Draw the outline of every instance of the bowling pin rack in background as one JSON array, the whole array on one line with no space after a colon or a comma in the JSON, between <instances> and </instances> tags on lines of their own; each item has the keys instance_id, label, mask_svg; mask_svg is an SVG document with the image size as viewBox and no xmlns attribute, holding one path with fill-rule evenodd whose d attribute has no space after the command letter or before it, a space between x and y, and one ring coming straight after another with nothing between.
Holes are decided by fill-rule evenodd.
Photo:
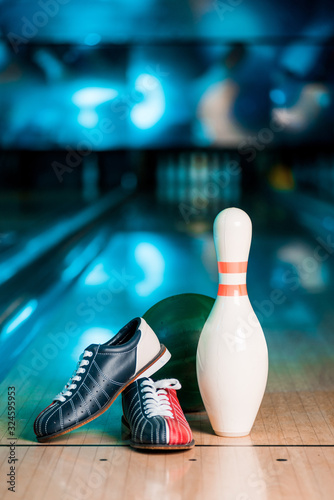
<instances>
[{"instance_id":1,"label":"bowling pin rack in background","mask_svg":"<svg viewBox=\"0 0 334 500\"><path fill-rule=\"evenodd\" d=\"M221 207L237 203L240 197L241 183L241 170L237 154L230 152L168 152L159 154L157 163L156 178L156 193L159 202L171 204L183 204L205 211L216 211Z\"/></svg>"}]
</instances>

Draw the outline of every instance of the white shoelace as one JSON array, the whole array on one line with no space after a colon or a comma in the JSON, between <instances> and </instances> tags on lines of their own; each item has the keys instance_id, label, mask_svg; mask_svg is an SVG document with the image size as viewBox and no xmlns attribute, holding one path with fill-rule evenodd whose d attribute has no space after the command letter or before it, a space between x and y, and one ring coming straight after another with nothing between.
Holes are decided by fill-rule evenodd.
<instances>
[{"instance_id":1,"label":"white shoelace","mask_svg":"<svg viewBox=\"0 0 334 500\"><path fill-rule=\"evenodd\" d=\"M172 389L177 390L181 388L180 382L176 379L164 379L155 382L151 379L141 381L141 392L144 393L143 399L144 413L150 418L158 415L168 417L174 418L170 402L167 393L165 389Z\"/></svg>"},{"instance_id":2,"label":"white shoelace","mask_svg":"<svg viewBox=\"0 0 334 500\"><path fill-rule=\"evenodd\" d=\"M89 360L82 358L93 356L93 352L85 350L83 354L80 357L77 366L68 382L63 389L54 399L54 402L58 400L62 402L66 401L66 396L71 396L72 394L71 390L76 389L77 385L73 382L82 380L80 374L84 374L86 370L83 366L89 365Z\"/></svg>"}]
</instances>

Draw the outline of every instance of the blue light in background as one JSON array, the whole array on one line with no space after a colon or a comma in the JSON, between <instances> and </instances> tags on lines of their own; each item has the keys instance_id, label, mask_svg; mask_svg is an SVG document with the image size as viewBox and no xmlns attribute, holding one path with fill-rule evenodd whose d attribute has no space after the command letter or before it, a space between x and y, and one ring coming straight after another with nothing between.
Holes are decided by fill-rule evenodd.
<instances>
[{"instance_id":1,"label":"blue light in background","mask_svg":"<svg viewBox=\"0 0 334 500\"><path fill-rule=\"evenodd\" d=\"M135 81L135 90L143 95L143 101L134 105L130 114L131 120L136 127L143 130L153 127L162 117L166 109L165 97L161 83L155 76L147 74L140 74Z\"/></svg>"},{"instance_id":2,"label":"blue light in background","mask_svg":"<svg viewBox=\"0 0 334 500\"><path fill-rule=\"evenodd\" d=\"M89 109L83 109L80 111L77 119L79 124L86 128L93 128L97 125L98 121L98 116L97 112L93 109L87 108Z\"/></svg>"},{"instance_id":3,"label":"blue light in background","mask_svg":"<svg viewBox=\"0 0 334 500\"><path fill-rule=\"evenodd\" d=\"M274 89L270 91L270 97L272 101L276 104L280 106L284 105L286 102L286 98L285 94L282 90L278 89Z\"/></svg>"},{"instance_id":4,"label":"blue light in background","mask_svg":"<svg viewBox=\"0 0 334 500\"><path fill-rule=\"evenodd\" d=\"M101 104L113 99L118 95L117 91L111 88L99 87L86 87L75 92L72 97L72 102L81 109L77 118L79 124L86 128L94 128L98 124L99 118L98 114L95 108Z\"/></svg>"},{"instance_id":5,"label":"blue light in background","mask_svg":"<svg viewBox=\"0 0 334 500\"><path fill-rule=\"evenodd\" d=\"M49 49L42 48L34 52L33 60L37 63L44 72L47 78L52 81L59 79L63 76L65 69L64 65L58 59Z\"/></svg>"},{"instance_id":6,"label":"blue light in background","mask_svg":"<svg viewBox=\"0 0 334 500\"><path fill-rule=\"evenodd\" d=\"M315 37L319 43L313 44L305 44L305 41L300 41L294 42L286 47L283 52L281 62L283 67L293 73L305 78L306 78L308 74L316 65L324 46L319 41L324 41L332 36L332 20L325 21L323 19L321 22L316 21L312 24L308 25L306 29L299 35L304 35L306 39Z\"/></svg>"},{"instance_id":7,"label":"blue light in background","mask_svg":"<svg viewBox=\"0 0 334 500\"><path fill-rule=\"evenodd\" d=\"M121 185L124 189L128 190L132 190L135 189L138 183L138 179L136 174L133 172L126 172L122 175L121 180Z\"/></svg>"},{"instance_id":8,"label":"blue light in background","mask_svg":"<svg viewBox=\"0 0 334 500\"><path fill-rule=\"evenodd\" d=\"M85 44L89 46L94 46L98 44L101 40L101 35L97 33L90 33L85 37L84 42Z\"/></svg>"},{"instance_id":9,"label":"blue light in background","mask_svg":"<svg viewBox=\"0 0 334 500\"><path fill-rule=\"evenodd\" d=\"M322 222L323 227L329 231L333 232L334 230L334 217L328 216L326 216L323 220L323 224Z\"/></svg>"},{"instance_id":10,"label":"blue light in background","mask_svg":"<svg viewBox=\"0 0 334 500\"><path fill-rule=\"evenodd\" d=\"M23 323L31 316L36 309L38 304L38 300L34 299L30 301L29 301L24 308L15 315L15 316L9 323L5 328L1 334L1 338L4 334L4 336L8 336L13 332Z\"/></svg>"},{"instance_id":11,"label":"blue light in background","mask_svg":"<svg viewBox=\"0 0 334 500\"><path fill-rule=\"evenodd\" d=\"M89 87L78 90L74 93L72 97L72 102L76 105L81 108L93 108L116 97L119 93L117 91L111 88L93 87Z\"/></svg>"},{"instance_id":12,"label":"blue light in background","mask_svg":"<svg viewBox=\"0 0 334 500\"><path fill-rule=\"evenodd\" d=\"M97 327L93 327L84 331L80 336L71 356L76 362L79 357L83 352L88 345L93 344L101 344L106 342L110 340L115 334L112 330L105 328Z\"/></svg>"},{"instance_id":13,"label":"blue light in background","mask_svg":"<svg viewBox=\"0 0 334 500\"><path fill-rule=\"evenodd\" d=\"M305 77L312 68L318 56L320 50L318 46L307 46L303 43L298 43L287 48L285 53L282 59L282 63L285 68L295 74L297 74L302 77Z\"/></svg>"},{"instance_id":14,"label":"blue light in background","mask_svg":"<svg viewBox=\"0 0 334 500\"><path fill-rule=\"evenodd\" d=\"M135 249L134 256L137 263L141 268L145 275L144 280L136 284L136 291L139 296L145 297L149 295L163 283L165 267L165 261L162 254L155 245L147 242L142 242L137 245Z\"/></svg>"},{"instance_id":15,"label":"blue light in background","mask_svg":"<svg viewBox=\"0 0 334 500\"><path fill-rule=\"evenodd\" d=\"M219 1L208 3L208 7L202 16L200 23L198 23L197 31L201 39L212 37L220 39L223 37L238 41L253 37L260 37L267 33L269 27L269 32L273 31L277 24L274 19L272 20L272 15L266 15L264 9L256 9L250 5L248 6L246 2L238 2L238 7L232 7L229 2Z\"/></svg>"},{"instance_id":16,"label":"blue light in background","mask_svg":"<svg viewBox=\"0 0 334 500\"><path fill-rule=\"evenodd\" d=\"M88 285L93 286L102 284L106 282L110 279L110 275L106 273L106 272L102 263L98 263L93 269L86 277L84 281L85 284Z\"/></svg>"},{"instance_id":17,"label":"blue light in background","mask_svg":"<svg viewBox=\"0 0 334 500\"><path fill-rule=\"evenodd\" d=\"M324 92L326 91L322 92L319 92L316 96L318 102L320 106L324 108L329 106L331 103L331 97L328 92Z\"/></svg>"},{"instance_id":18,"label":"blue light in background","mask_svg":"<svg viewBox=\"0 0 334 500\"><path fill-rule=\"evenodd\" d=\"M6 66L10 61L10 53L6 43L1 40L0 41L0 69L2 69L6 67ZM0 35L2 34L0 30Z\"/></svg>"},{"instance_id":19,"label":"blue light in background","mask_svg":"<svg viewBox=\"0 0 334 500\"><path fill-rule=\"evenodd\" d=\"M318 261L314 256L314 252L311 246L303 242L296 240L288 243L277 249L277 260L279 264L273 268L273 275L272 286L282 288L282 283L285 288L289 288L289 281L287 281L287 277L296 281L301 289L307 290L311 293L319 293L324 291L329 285L329 280L328 263ZM281 279L281 285L278 284Z\"/></svg>"}]
</instances>

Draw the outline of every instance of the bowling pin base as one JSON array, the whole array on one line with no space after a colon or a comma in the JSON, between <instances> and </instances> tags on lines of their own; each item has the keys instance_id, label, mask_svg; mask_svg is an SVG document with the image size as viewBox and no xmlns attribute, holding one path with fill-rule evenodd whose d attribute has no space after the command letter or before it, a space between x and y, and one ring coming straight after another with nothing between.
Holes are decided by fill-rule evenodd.
<instances>
[{"instance_id":1,"label":"bowling pin base","mask_svg":"<svg viewBox=\"0 0 334 500\"><path fill-rule=\"evenodd\" d=\"M215 434L219 436L226 437L241 437L248 436L250 433L250 431L242 433L234 433L218 431L214 430Z\"/></svg>"}]
</instances>

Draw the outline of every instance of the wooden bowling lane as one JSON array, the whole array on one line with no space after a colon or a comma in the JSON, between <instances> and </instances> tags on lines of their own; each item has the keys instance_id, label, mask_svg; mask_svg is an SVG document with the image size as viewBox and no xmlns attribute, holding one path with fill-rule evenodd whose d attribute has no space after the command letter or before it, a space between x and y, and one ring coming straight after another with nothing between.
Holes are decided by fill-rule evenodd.
<instances>
[{"instance_id":1,"label":"wooden bowling lane","mask_svg":"<svg viewBox=\"0 0 334 500\"><path fill-rule=\"evenodd\" d=\"M334 343L332 335L333 313L330 293L312 293L311 289L283 290L288 299L263 321L269 351L269 379L264 399L250 436L242 438L224 438L214 435L205 412L187 414L197 444L193 450L171 454L135 452L122 439L120 422L121 414L120 399L102 416L86 425L45 445L36 443L32 427L35 417L61 389L71 375L79 354L88 343L87 331L94 327L96 335L111 333L127 319L146 310L152 303L172 294L190 291L200 293L211 267L204 268L201 258L204 246L197 235L187 243L181 235L124 232L130 229L126 226L114 236L110 246L106 250L107 260L93 262L85 277L69 290L63 300L53 306L46 317L39 320L40 332L23 351L19 359L10 367L0 387L1 412L0 429L0 489L2 498L13 498L7 489L6 476L8 472L7 387L16 387L17 441L17 499L63 498L67 500L85 498L152 500L157 498L179 500L202 499L215 500L286 499L297 500L330 499L334 490ZM261 301L268 298L272 286L269 280L277 263L276 248L291 241L283 234L276 237L255 236L249 287L251 299ZM91 272L91 279L101 275L101 261L105 273L122 272L123 262L126 272L134 278L88 324L76 311L77 306L91 297L96 298L107 282L96 285L83 284ZM175 265L184 272L168 273L163 283L149 295L138 297L138 292L149 279L131 258L137 248L145 240L148 250L154 246L165 256L167 272ZM48 333L63 332L68 321L76 321L80 333L70 336L56 351ZM215 276L210 276L205 293L216 290ZM302 324L299 309L312 312ZM265 270L259 280L256 274L258 260ZM36 352L43 353L45 360L34 358ZM332 267L332 258L325 264ZM192 276L188 269L197 269Z\"/></svg>"},{"instance_id":2,"label":"wooden bowling lane","mask_svg":"<svg viewBox=\"0 0 334 500\"><path fill-rule=\"evenodd\" d=\"M272 352L268 387L251 435L243 438L224 438L214 435L205 412L187 414L196 442L194 450L170 454L137 452L131 449L126 441L122 441L120 421L121 407L119 399L104 415L79 429L45 445L37 444L31 426L38 411L49 403L50 395L56 393L64 381L64 373L58 374L57 359L53 360L37 376L21 378L16 366L11 369L2 385L1 400L5 400L8 385L15 385L17 394L18 461L16 499L31 499L53 498L80 499L90 498L105 499L187 499L285 499L298 500L329 499L334 489L334 416L333 372L331 368L333 349L328 332L324 329L313 339L300 338L297 332L267 331L268 349ZM2 479L0 488L4 499L11 498L4 480L8 470L8 448L6 444L6 408L1 419L0 475ZM29 352L20 357L21 368L29 363ZM43 339L36 339L35 347L43 348ZM73 339L67 349L74 348L77 339ZM56 374L53 381L50 373ZM312 349L305 349L311 343Z\"/></svg>"},{"instance_id":3,"label":"wooden bowling lane","mask_svg":"<svg viewBox=\"0 0 334 500\"><path fill-rule=\"evenodd\" d=\"M153 500L157 498L169 500L207 499L214 500L218 498L223 500L244 499L275 500L292 499L331 499L334 485L333 471L334 459L334 448L279 447L198 446L187 452L152 454L133 451L128 447L109 446L105 447L72 446L54 447L25 447L19 449L20 462L17 468L17 485L15 499L78 499L95 498L99 500L117 500L125 498L131 500ZM8 467L6 449L1 447L0 453L2 464L0 471L3 479ZM2 478L2 498L6 500L12 498L12 493L7 491Z\"/></svg>"},{"instance_id":4,"label":"wooden bowling lane","mask_svg":"<svg viewBox=\"0 0 334 500\"><path fill-rule=\"evenodd\" d=\"M314 445L334 445L334 406L332 358L333 354L328 348L326 355L319 335L315 340L312 350L308 350L296 363L298 352L304 348L298 336L294 339L290 332L277 332L266 333L270 352L274 353L270 361L270 373L266 393L250 437L230 439L214 436L205 412L188 414L197 444L202 445L281 445ZM38 348L42 351L49 341L47 337L43 339L38 338L20 359L19 363L11 369L1 386L1 400L6 401L7 386L16 386L17 437L20 444L36 444L32 427L34 419L39 412L50 403L52 396L58 393L69 377L75 364L71 359L66 361L65 353L60 353L64 358L62 363L64 374L59 371L59 356L49 361L37 374L33 372L24 377L25 371L29 370L31 352ZM119 399L111 408L100 417L83 427L58 439L56 444L121 444L120 426L121 408ZM3 405L0 428L1 444L5 444L7 437L6 407ZM72 338L67 347L68 352L75 349L76 339ZM287 357L286 352L295 352L297 357Z\"/></svg>"}]
</instances>

